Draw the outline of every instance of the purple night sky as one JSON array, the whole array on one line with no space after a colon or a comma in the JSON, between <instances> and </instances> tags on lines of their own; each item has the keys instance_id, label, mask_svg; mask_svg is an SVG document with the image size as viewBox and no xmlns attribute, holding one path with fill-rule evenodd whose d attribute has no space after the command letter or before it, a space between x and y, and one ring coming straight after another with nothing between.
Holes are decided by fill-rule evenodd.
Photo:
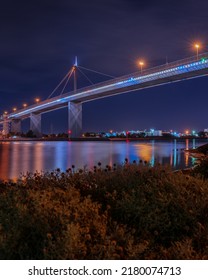
<instances>
[{"instance_id":1,"label":"purple night sky","mask_svg":"<svg viewBox=\"0 0 208 280\"><path fill-rule=\"evenodd\" d=\"M13 107L21 108L23 103L33 104L35 98L40 97L42 101L47 98L74 63L74 58L78 55L78 64L85 67L117 77L137 71L138 67L137 63L138 59L144 59L147 69L165 63L195 55L194 43L198 41L201 45L200 52L206 52L208 41L208 2L204 0L184 0L180 1L170 0L78 0L74 1L68 0L19 0L8 0L1 3L0 20L0 115L6 110L11 112ZM124 94L83 104L83 131L95 131L143 129L171 129L183 131L187 129L201 130L208 127L208 76L195 79ZM43 132L50 132L51 127L56 132L67 132L67 110L63 109L43 115ZM95 74L89 74L90 79L95 82L107 79ZM86 79L80 77L78 81L78 87L89 85ZM24 121L25 130L29 129L28 121ZM72 89L73 83L68 87Z\"/></svg>"}]
</instances>

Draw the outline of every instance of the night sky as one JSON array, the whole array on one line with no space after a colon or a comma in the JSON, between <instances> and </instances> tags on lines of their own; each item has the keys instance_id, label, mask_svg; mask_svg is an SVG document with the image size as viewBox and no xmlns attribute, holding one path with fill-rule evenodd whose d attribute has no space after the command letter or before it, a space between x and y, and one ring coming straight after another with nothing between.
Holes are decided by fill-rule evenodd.
<instances>
[{"instance_id":1,"label":"night sky","mask_svg":"<svg viewBox=\"0 0 208 280\"><path fill-rule=\"evenodd\" d=\"M201 45L200 52L208 52L208 4L207 0L108 0L29 0L9 0L1 1L0 18L0 113L6 110L11 112L13 107L21 107L24 102L32 104L37 96L43 100L47 98L74 63L74 57L78 56L78 65L117 77L139 70L137 63L138 59L143 59L146 63L145 68L150 68L165 63L195 55L194 43L198 41ZM164 130L169 129L181 131L188 129L201 130L208 127L208 77L204 77L124 94L83 104L83 131L131 130L155 128ZM44 114L42 118L43 132L67 132L67 110L63 109L48 114ZM84 72L94 83L106 80L105 76ZM87 80L80 73L78 81L78 87L89 85ZM24 121L23 128L29 131L29 121ZM74 83L68 84L68 90L72 89Z\"/></svg>"}]
</instances>

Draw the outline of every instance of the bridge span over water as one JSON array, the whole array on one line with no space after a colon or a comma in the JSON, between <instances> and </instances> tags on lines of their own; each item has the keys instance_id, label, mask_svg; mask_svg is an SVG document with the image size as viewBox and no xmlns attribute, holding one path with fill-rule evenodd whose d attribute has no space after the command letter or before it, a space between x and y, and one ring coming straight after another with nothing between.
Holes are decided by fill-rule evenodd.
<instances>
[{"instance_id":1,"label":"bridge span over water","mask_svg":"<svg viewBox=\"0 0 208 280\"><path fill-rule=\"evenodd\" d=\"M197 56L180 60L163 65L126 75L93 85L69 92L63 94L46 100L8 114L4 114L0 119L0 123L3 124L3 129L6 134L9 128L9 123L11 123L11 131L16 133L21 131L21 122L23 119L30 118L30 128L37 136L41 136L41 115L45 113L59 109L64 107L68 107L68 130L72 134L68 135L72 138L81 136L82 128L82 103L92 101L98 99L134 91L141 90L147 88L198 77L205 76L208 74L208 52Z\"/></svg>"}]
</instances>

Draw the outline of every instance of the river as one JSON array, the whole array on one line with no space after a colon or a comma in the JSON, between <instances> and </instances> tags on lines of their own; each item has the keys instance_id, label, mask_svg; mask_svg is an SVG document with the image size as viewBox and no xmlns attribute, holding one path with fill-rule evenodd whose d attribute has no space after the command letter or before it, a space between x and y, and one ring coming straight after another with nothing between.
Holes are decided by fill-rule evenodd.
<instances>
[{"instance_id":1,"label":"river","mask_svg":"<svg viewBox=\"0 0 208 280\"><path fill-rule=\"evenodd\" d=\"M75 164L75 169L82 168L90 169L100 161L103 166L123 163L126 157L131 162L134 160L141 160L146 161L153 165L157 162L170 165L173 169L186 168L194 165L195 159L190 157L187 153L184 153L184 149L196 147L208 142L208 140L204 141L196 139L186 139L184 140L175 140L167 141L161 140L124 141L83 141L77 142L63 141L42 141L16 141L0 142L0 179L5 180L12 179L16 180L22 174L26 174L27 172L46 171L51 171L59 167L63 171Z\"/></svg>"}]
</instances>

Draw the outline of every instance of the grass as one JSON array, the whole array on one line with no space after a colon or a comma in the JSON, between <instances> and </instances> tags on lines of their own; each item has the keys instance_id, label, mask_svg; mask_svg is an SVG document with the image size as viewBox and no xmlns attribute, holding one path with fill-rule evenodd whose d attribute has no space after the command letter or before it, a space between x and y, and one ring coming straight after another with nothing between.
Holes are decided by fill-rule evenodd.
<instances>
[{"instance_id":1,"label":"grass","mask_svg":"<svg viewBox=\"0 0 208 280\"><path fill-rule=\"evenodd\" d=\"M188 175L181 173L173 173L170 168L159 165L152 167L142 161L130 163L126 159L123 165L103 166L100 162L90 171L82 169L76 171L74 166L63 172L59 169L49 173L26 174L18 182L0 182L0 259L116 259L208 259L208 180L207 175L208 161L204 161L196 170Z\"/></svg>"}]
</instances>

